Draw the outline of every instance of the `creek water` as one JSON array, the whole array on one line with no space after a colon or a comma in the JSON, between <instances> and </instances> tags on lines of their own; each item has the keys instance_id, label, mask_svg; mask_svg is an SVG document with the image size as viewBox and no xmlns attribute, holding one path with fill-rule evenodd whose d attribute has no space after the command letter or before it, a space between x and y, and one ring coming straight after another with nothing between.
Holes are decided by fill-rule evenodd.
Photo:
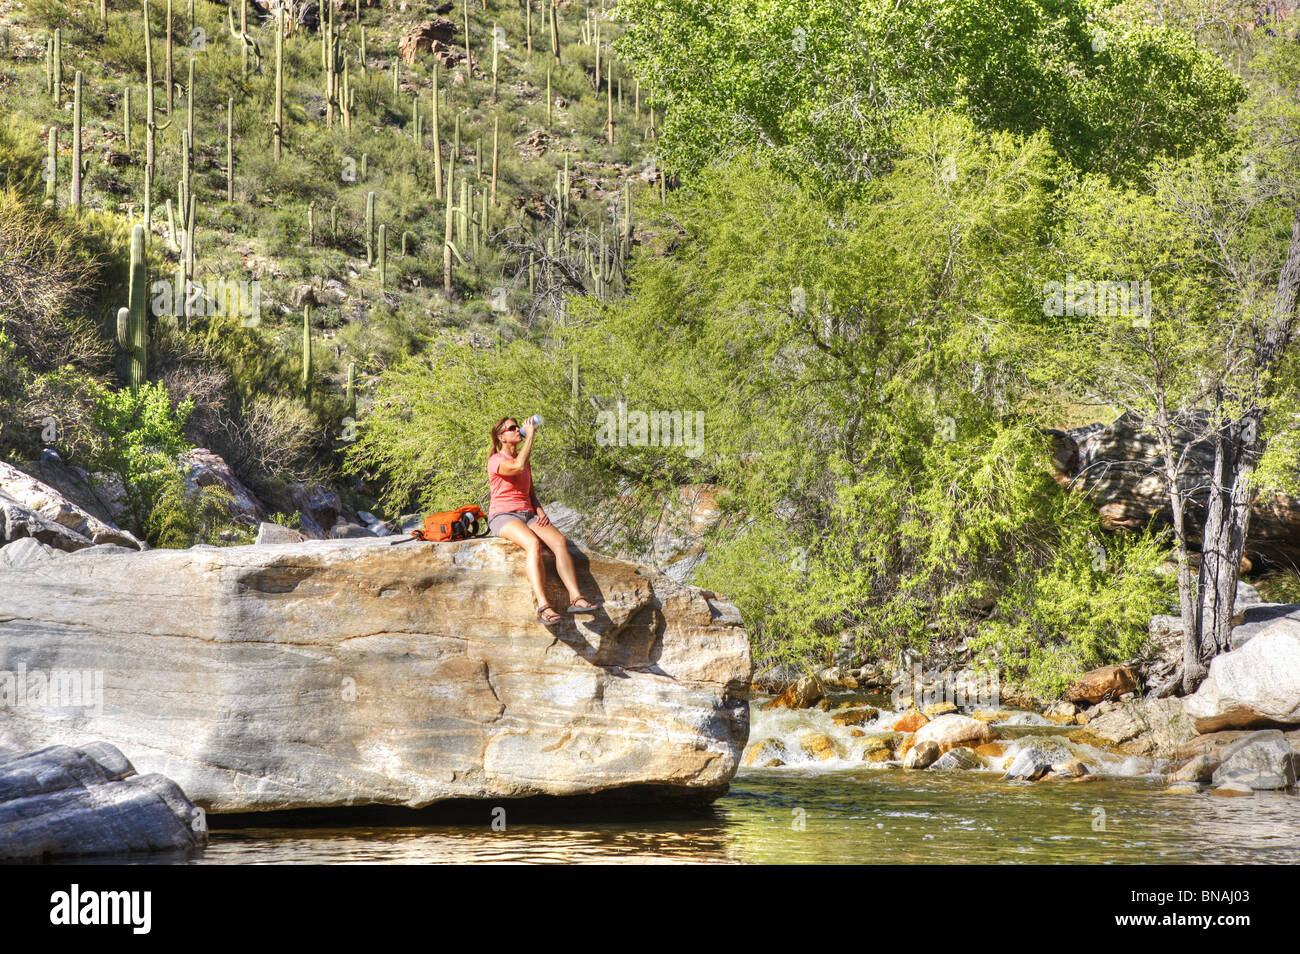
<instances>
[{"instance_id":1,"label":"creek water","mask_svg":"<svg viewBox=\"0 0 1300 954\"><path fill-rule=\"evenodd\" d=\"M832 711L763 710L759 698L754 703L747 760L780 766L741 768L728 794L703 811L656 819L512 821L507 811L505 830L493 830L486 805L479 823L292 828L247 828L213 831L210 846L190 864L290 863L571 862L722 863L1295 863L1300 860L1300 795L1266 791L1239 798L1166 793L1162 773L1168 764L1111 752L1066 738L1065 731L1032 713L1010 713L994 724L1006 745L1004 756L985 756L984 768L961 771L909 771L883 763L862 763L861 753L896 717L890 709L857 727L837 725ZM1083 761L1101 778L1087 782L1005 782L1000 774L1006 760L1030 743ZM806 741L818 735L831 742L807 747Z\"/></svg>"}]
</instances>

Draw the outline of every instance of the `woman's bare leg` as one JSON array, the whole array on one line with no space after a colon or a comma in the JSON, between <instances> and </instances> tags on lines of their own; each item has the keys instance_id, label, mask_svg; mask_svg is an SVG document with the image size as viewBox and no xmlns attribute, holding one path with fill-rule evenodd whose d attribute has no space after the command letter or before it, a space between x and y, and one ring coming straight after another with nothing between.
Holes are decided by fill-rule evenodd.
<instances>
[{"instance_id":1,"label":"woman's bare leg","mask_svg":"<svg viewBox=\"0 0 1300 954\"><path fill-rule=\"evenodd\" d=\"M526 528L548 546L555 555L557 572L568 592L570 604L582 596L576 577L576 573L572 557L567 548L567 538L552 524L540 527L535 525Z\"/></svg>"},{"instance_id":2,"label":"woman's bare leg","mask_svg":"<svg viewBox=\"0 0 1300 954\"><path fill-rule=\"evenodd\" d=\"M527 575L535 596L537 606L540 607L548 603L544 587L545 574L541 550L542 540L521 519L511 519L502 524L499 535L515 543L525 550Z\"/></svg>"}]
</instances>

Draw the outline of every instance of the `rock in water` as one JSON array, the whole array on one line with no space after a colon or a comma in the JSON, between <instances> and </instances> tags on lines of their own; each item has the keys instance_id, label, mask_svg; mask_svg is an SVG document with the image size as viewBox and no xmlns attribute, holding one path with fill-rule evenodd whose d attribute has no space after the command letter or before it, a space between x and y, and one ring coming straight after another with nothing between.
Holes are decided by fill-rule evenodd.
<instances>
[{"instance_id":1,"label":"rock in water","mask_svg":"<svg viewBox=\"0 0 1300 954\"><path fill-rule=\"evenodd\" d=\"M6 860L178 850L189 851L207 843L207 827L203 814L173 782L159 775L138 776L129 761L112 745L93 743L78 749L59 744L35 752L0 757L0 859Z\"/></svg>"},{"instance_id":2,"label":"rock in water","mask_svg":"<svg viewBox=\"0 0 1300 954\"><path fill-rule=\"evenodd\" d=\"M935 762L940 757L939 747L934 741L922 740L916 744L908 751L903 764L905 769L923 769Z\"/></svg>"},{"instance_id":3,"label":"rock in water","mask_svg":"<svg viewBox=\"0 0 1300 954\"><path fill-rule=\"evenodd\" d=\"M992 741L995 737L993 732L984 722L968 717L953 713L941 715L916 730L916 742L933 741L939 746L941 752L959 745L977 745Z\"/></svg>"},{"instance_id":4,"label":"rock in water","mask_svg":"<svg viewBox=\"0 0 1300 954\"><path fill-rule=\"evenodd\" d=\"M1017 780L1036 781L1052 770L1053 760L1058 754L1056 749L1050 751L1031 744L1022 749L1014 758L1003 776L1003 780Z\"/></svg>"},{"instance_id":5,"label":"rock in water","mask_svg":"<svg viewBox=\"0 0 1300 954\"><path fill-rule=\"evenodd\" d=\"M982 758L970 748L959 746L946 752L935 761L932 767L936 770L969 770L982 768Z\"/></svg>"},{"instance_id":6,"label":"rock in water","mask_svg":"<svg viewBox=\"0 0 1300 954\"><path fill-rule=\"evenodd\" d=\"M1221 655L1212 660L1207 677L1195 693L1186 699L1186 710L1201 734L1229 728L1248 728L1273 724L1300 724L1300 621L1285 617L1252 638L1241 648Z\"/></svg>"},{"instance_id":7,"label":"rock in water","mask_svg":"<svg viewBox=\"0 0 1300 954\"><path fill-rule=\"evenodd\" d=\"M1225 750L1222 764L1213 772L1212 778L1215 785L1222 786L1232 783L1249 786L1252 790L1267 790L1287 788L1296 784L1296 762L1300 757L1292 750L1281 731L1275 729L1256 732L1232 744Z\"/></svg>"},{"instance_id":8,"label":"rock in water","mask_svg":"<svg viewBox=\"0 0 1300 954\"><path fill-rule=\"evenodd\" d=\"M537 620L525 575L523 551L504 540L480 539L453 544L370 540L65 556L34 568L0 570L0 670L102 672L102 705L60 709L29 705L17 716L0 709L0 750L110 740L142 771L166 774L210 813L376 804L419 807L447 799L582 794L618 790L623 797L708 801L726 792L747 740L751 657L746 633L734 607L703 591L620 561L574 552L582 591L605 602L598 612L546 627ZM552 605L568 606L552 565L547 567Z\"/></svg>"}]
</instances>

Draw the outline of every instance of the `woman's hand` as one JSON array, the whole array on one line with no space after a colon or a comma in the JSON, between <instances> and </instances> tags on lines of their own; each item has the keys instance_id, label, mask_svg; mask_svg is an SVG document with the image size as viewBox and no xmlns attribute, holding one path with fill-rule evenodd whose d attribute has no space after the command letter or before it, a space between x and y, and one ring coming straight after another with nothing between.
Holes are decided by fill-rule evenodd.
<instances>
[{"instance_id":1,"label":"woman's hand","mask_svg":"<svg viewBox=\"0 0 1300 954\"><path fill-rule=\"evenodd\" d=\"M551 524L548 517L542 509L538 508L536 511L536 518L535 525L543 527Z\"/></svg>"}]
</instances>

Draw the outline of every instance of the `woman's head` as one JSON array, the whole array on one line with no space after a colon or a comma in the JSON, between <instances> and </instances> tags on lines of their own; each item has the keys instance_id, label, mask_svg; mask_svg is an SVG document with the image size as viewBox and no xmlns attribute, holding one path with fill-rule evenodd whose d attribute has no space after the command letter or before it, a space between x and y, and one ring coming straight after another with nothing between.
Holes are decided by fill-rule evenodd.
<instances>
[{"instance_id":1,"label":"woman's head","mask_svg":"<svg viewBox=\"0 0 1300 954\"><path fill-rule=\"evenodd\" d=\"M507 416L500 419L491 430L492 448L494 453L500 451L503 445L514 447L521 439L520 433L516 419Z\"/></svg>"}]
</instances>

